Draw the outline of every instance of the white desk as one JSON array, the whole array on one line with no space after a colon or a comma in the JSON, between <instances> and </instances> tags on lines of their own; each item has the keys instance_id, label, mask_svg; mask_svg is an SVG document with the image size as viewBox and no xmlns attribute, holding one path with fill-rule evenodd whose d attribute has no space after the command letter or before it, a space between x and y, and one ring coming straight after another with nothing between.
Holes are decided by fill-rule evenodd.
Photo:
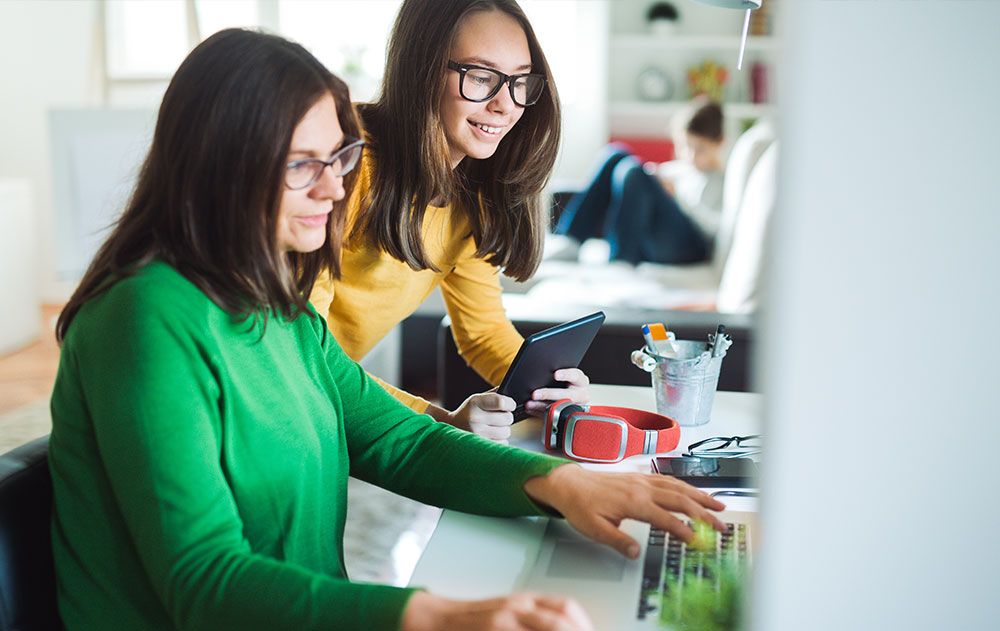
<instances>
[{"instance_id":1,"label":"white desk","mask_svg":"<svg viewBox=\"0 0 1000 631\"><path fill-rule=\"evenodd\" d=\"M443 514L409 581L410 585L425 587L442 596L465 599L488 598L509 593L520 584L522 577L532 566L539 550L524 546L525 539L540 539L540 537L525 537L526 532L543 532L546 518L500 518L476 516L446 509ZM714 402L711 422L701 426L682 428L677 456L692 442L712 436L733 436L759 433L762 395L750 393L718 392ZM592 385L590 390L594 405L613 405L655 410L654 392L648 387ZM515 425L511 444L534 451L542 451L540 439L541 421L533 419ZM650 472L650 455L631 457L619 463L609 465L587 464L583 466L603 470ZM756 510L755 498L721 498L731 510ZM475 554L461 554L467 550L475 550Z\"/></svg>"}]
</instances>

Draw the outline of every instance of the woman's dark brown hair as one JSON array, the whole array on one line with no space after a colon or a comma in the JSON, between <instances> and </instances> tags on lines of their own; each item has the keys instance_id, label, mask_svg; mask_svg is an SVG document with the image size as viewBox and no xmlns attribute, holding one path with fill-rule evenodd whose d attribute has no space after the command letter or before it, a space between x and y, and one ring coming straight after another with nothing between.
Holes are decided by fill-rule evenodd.
<instances>
[{"instance_id":1,"label":"woman's dark brown hair","mask_svg":"<svg viewBox=\"0 0 1000 631\"><path fill-rule=\"evenodd\" d=\"M319 273L326 270L338 277L346 200L335 204L328 227L329 246L310 253L283 253L277 245L277 223L290 143L295 127L312 106L327 93L333 96L344 135L358 137L361 129L346 86L301 46L279 37L246 30L228 29L207 38L188 55L170 82L161 105L150 150L140 170L136 187L124 212L95 257L57 322L56 339L63 340L73 319L83 305L118 280L156 258L168 262L226 311L243 318L279 313L289 318L308 312L307 297ZM354 173L345 177L345 190L350 193Z\"/></svg>"},{"instance_id":2,"label":"woman's dark brown hair","mask_svg":"<svg viewBox=\"0 0 1000 631\"><path fill-rule=\"evenodd\" d=\"M534 273L540 260L547 218L538 198L553 168L560 139L560 107L550 69L531 26L515 0L404 0L396 20L388 50L386 69L378 101L360 108L375 163L371 191L349 239L364 239L416 270L435 269L425 253L421 229L426 208L434 198L448 199L454 208L468 215L477 249L475 254L504 269L508 276L524 281ZM473 12L497 10L520 22L528 42L533 72L544 74L549 81L538 103L528 107L488 160L465 159L453 171L438 108L446 88L446 75L450 50L463 20Z\"/></svg>"}]
</instances>

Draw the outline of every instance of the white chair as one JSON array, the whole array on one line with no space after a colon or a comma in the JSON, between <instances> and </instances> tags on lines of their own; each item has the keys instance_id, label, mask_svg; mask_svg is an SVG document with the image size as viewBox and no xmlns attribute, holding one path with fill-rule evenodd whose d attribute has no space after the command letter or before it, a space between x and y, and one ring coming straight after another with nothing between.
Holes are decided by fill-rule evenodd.
<instances>
[{"instance_id":1,"label":"white chair","mask_svg":"<svg viewBox=\"0 0 1000 631\"><path fill-rule=\"evenodd\" d=\"M719 285L716 301L716 311L729 313L747 313L755 311L758 303L759 287L770 216L775 205L776 189L776 175L778 159L778 142L768 146L748 177L740 209L733 226L732 236Z\"/></svg>"}]
</instances>

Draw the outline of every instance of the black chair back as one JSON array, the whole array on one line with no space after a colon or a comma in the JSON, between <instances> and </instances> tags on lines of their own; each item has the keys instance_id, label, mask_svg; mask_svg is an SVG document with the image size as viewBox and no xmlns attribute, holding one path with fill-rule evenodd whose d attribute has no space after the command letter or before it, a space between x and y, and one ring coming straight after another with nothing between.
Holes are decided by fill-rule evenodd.
<instances>
[{"instance_id":1,"label":"black chair back","mask_svg":"<svg viewBox=\"0 0 1000 631\"><path fill-rule=\"evenodd\" d=\"M47 462L48 440L47 436L28 443L0 456L0 631L58 630L62 628L58 613L51 539L52 484Z\"/></svg>"}]
</instances>

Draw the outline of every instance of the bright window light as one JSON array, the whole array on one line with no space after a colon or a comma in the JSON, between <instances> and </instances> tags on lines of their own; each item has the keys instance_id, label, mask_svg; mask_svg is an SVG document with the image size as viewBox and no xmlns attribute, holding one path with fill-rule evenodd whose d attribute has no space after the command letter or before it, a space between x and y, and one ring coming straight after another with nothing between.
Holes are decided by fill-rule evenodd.
<instances>
[{"instance_id":1,"label":"bright window light","mask_svg":"<svg viewBox=\"0 0 1000 631\"><path fill-rule=\"evenodd\" d=\"M186 16L184 3L174 0L148 0L141 2L122 0L109 0L106 4L107 50L107 72L110 79L144 79L171 76L188 52Z\"/></svg>"},{"instance_id":2,"label":"bright window light","mask_svg":"<svg viewBox=\"0 0 1000 631\"><path fill-rule=\"evenodd\" d=\"M392 26L400 6L400 0L341 0L337 2L317 2L313 0L283 0L279 5L279 21L283 35L302 44L333 72L346 81L350 87L352 99L356 101L371 101L376 93L383 73L386 49Z\"/></svg>"},{"instance_id":3,"label":"bright window light","mask_svg":"<svg viewBox=\"0 0 1000 631\"><path fill-rule=\"evenodd\" d=\"M253 28L259 26L258 4L256 0L198 0L195 5L200 35L204 39L221 30L228 28Z\"/></svg>"},{"instance_id":4,"label":"bright window light","mask_svg":"<svg viewBox=\"0 0 1000 631\"><path fill-rule=\"evenodd\" d=\"M520 5L526 13L545 54L558 89L561 102L569 105L576 101L580 88L579 83L582 69L576 61L578 57L577 52L578 10L579 0L521 0Z\"/></svg>"}]
</instances>

